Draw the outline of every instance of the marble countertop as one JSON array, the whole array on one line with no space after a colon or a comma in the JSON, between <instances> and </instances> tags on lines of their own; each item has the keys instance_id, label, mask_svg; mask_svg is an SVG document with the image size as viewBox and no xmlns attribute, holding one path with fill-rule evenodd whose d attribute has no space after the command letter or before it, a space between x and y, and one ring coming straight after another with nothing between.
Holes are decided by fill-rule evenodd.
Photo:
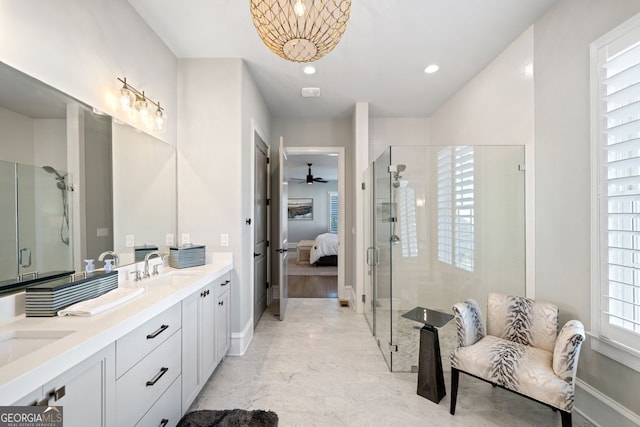
<instances>
[{"instance_id":1,"label":"marble countertop","mask_svg":"<svg viewBox=\"0 0 640 427\"><path fill-rule=\"evenodd\" d=\"M0 337L16 331L45 331L55 333L59 331L73 331L67 335L45 346L0 367L0 406L9 405L53 379L128 333L168 308L181 301L200 288L233 269L232 253L217 253L212 255L211 262L201 266L178 270L162 266L160 275L140 282L126 280L131 267L120 269L120 287L144 287L146 292L132 300L92 317L26 317L22 314L0 321Z\"/></svg>"}]
</instances>

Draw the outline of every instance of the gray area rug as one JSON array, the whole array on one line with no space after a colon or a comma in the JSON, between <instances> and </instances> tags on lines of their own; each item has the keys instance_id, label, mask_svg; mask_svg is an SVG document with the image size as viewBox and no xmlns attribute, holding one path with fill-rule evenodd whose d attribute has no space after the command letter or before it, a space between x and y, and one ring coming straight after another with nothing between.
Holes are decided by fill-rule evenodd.
<instances>
[{"instance_id":1,"label":"gray area rug","mask_svg":"<svg viewBox=\"0 0 640 427\"><path fill-rule=\"evenodd\" d=\"M278 418L277 414L271 411L257 410L250 411L248 410L235 409L231 410L200 410L191 412L184 415L176 427L273 427L278 427Z\"/></svg>"}]
</instances>

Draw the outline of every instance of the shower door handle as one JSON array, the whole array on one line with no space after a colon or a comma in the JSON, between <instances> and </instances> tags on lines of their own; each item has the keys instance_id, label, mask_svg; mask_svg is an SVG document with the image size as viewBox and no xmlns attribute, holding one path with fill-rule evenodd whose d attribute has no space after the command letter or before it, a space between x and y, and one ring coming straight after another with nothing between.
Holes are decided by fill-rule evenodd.
<instances>
[{"instance_id":1,"label":"shower door handle","mask_svg":"<svg viewBox=\"0 0 640 427\"><path fill-rule=\"evenodd\" d=\"M22 268L26 268L31 266L32 260L32 254L30 249L28 248L23 248L19 250L19 263ZM27 256L27 260L26 265L24 261L25 258L24 254L28 255Z\"/></svg>"},{"instance_id":2,"label":"shower door handle","mask_svg":"<svg viewBox=\"0 0 640 427\"><path fill-rule=\"evenodd\" d=\"M378 252L377 248L373 247L368 247L366 253L366 259L367 265L372 266L376 266L378 263Z\"/></svg>"}]
</instances>

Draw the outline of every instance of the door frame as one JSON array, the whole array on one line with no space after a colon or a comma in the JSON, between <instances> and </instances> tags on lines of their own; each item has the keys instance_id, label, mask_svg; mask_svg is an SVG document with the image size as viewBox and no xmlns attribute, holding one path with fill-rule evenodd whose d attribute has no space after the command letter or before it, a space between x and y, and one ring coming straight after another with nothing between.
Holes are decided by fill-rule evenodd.
<instances>
[{"instance_id":1,"label":"door frame","mask_svg":"<svg viewBox=\"0 0 640 427\"><path fill-rule=\"evenodd\" d=\"M267 147L267 156L270 160L271 152L271 147L264 133L256 121L252 117L251 122L251 135L250 154L251 163L249 180L250 190L250 205L247 211L249 214L247 218L253 218L254 214L255 188L255 169L254 165L255 159L255 146L256 142L255 135L257 134ZM253 310L253 306L255 302L255 291L254 287L255 277L254 261L253 256L247 256L249 266L245 271L249 272L249 279L248 283L251 283L250 299L251 303L251 328L253 329L254 320ZM267 307L273 300L273 286L271 278L271 256L270 251L267 251L267 280L270 285L267 289ZM255 221L252 221L248 234L248 247L252 252L255 245L254 228ZM271 242L271 203L267 210L267 218L266 231L267 241ZM267 164L267 198L271 199L271 174L270 169L271 165L269 161Z\"/></svg>"},{"instance_id":2,"label":"door frame","mask_svg":"<svg viewBox=\"0 0 640 427\"><path fill-rule=\"evenodd\" d=\"M338 254L338 300L349 300L351 297L352 286L347 288L345 284L345 237L346 218L345 207L346 188L345 171L345 147L286 147L286 152L288 155L321 154L333 154L337 155L338 161L338 197L339 201L338 226L338 237L339 241Z\"/></svg>"}]
</instances>

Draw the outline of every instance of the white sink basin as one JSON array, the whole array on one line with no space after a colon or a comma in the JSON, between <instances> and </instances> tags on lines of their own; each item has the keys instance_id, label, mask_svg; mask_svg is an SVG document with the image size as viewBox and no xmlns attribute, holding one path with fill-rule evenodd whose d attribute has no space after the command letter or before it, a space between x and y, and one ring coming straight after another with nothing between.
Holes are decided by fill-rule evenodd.
<instances>
[{"instance_id":1,"label":"white sink basin","mask_svg":"<svg viewBox=\"0 0 640 427\"><path fill-rule=\"evenodd\" d=\"M16 330L0 335L0 366L3 366L16 360L30 353L56 341L74 332L75 331L49 331L27 330Z\"/></svg>"}]
</instances>

